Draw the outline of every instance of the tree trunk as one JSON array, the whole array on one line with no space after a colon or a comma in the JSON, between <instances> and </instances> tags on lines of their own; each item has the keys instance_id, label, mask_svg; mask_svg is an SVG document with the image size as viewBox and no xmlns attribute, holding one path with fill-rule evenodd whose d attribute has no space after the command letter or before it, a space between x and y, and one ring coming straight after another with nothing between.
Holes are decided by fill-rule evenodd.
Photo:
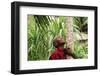
<instances>
[{"instance_id":1,"label":"tree trunk","mask_svg":"<svg viewBox=\"0 0 100 76\"><path fill-rule=\"evenodd\" d=\"M74 51L74 43L72 42L74 42L73 38L74 40L73 35L73 17L69 17L71 16L67 17L66 21L67 25L66 27L67 29L67 37L66 38L67 48L68 48L72 49L70 50L71 52Z\"/></svg>"}]
</instances>

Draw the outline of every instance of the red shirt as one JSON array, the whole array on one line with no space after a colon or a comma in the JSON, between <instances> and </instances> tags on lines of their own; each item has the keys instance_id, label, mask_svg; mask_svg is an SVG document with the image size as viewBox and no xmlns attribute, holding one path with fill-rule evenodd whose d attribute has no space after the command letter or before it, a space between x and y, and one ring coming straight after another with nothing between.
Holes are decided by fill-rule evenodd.
<instances>
[{"instance_id":1,"label":"red shirt","mask_svg":"<svg viewBox=\"0 0 100 76\"><path fill-rule=\"evenodd\" d=\"M65 55L63 50L59 48L58 47L55 51L55 53L54 51L50 57L50 60L56 60L59 59L57 60L62 59L66 59Z\"/></svg>"}]
</instances>

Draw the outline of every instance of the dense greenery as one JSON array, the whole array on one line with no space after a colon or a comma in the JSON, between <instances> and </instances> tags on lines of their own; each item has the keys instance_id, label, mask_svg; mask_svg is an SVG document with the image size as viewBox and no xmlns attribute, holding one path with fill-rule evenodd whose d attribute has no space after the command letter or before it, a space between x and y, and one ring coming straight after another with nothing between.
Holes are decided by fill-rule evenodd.
<instances>
[{"instance_id":1,"label":"dense greenery","mask_svg":"<svg viewBox=\"0 0 100 76\"><path fill-rule=\"evenodd\" d=\"M74 30L73 31L75 35L76 37L77 35L79 36L74 38L75 42L74 40L74 49L75 51L74 52L78 59L79 58L88 58L88 36L87 38L88 30L88 25L87 27L88 23L88 18L86 17L75 17L73 18L74 24L73 23Z\"/></svg>"},{"instance_id":2,"label":"dense greenery","mask_svg":"<svg viewBox=\"0 0 100 76\"><path fill-rule=\"evenodd\" d=\"M66 21L66 17L62 16L48 16L32 15L28 15L28 60L48 60L49 57L54 50L55 49L52 44L53 39L57 36L61 36L62 37L66 40L67 29L66 26L67 25ZM87 34L87 18L85 17L73 17L74 24L73 25L74 29L73 29L74 31L72 32L76 32L75 35L77 32L80 36L82 31L83 32ZM87 58L88 49L87 46L87 41L82 43L80 46L80 40L77 40L77 36L75 40L74 52L78 59L79 58Z\"/></svg>"}]
</instances>

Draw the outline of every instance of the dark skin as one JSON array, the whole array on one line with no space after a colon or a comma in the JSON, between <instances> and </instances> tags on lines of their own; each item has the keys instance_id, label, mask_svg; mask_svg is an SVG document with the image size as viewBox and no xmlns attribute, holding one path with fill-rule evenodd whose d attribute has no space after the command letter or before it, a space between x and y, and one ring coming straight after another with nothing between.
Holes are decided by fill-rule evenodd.
<instances>
[{"instance_id":1,"label":"dark skin","mask_svg":"<svg viewBox=\"0 0 100 76\"><path fill-rule=\"evenodd\" d=\"M74 59L76 59L76 57L74 53L73 54L70 48L66 48L65 47L64 52L66 56L70 56Z\"/></svg>"}]
</instances>

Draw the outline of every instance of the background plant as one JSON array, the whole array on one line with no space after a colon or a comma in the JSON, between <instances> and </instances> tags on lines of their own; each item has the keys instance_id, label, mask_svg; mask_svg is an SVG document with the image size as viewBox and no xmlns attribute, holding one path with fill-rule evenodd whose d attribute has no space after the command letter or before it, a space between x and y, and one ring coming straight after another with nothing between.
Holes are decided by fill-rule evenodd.
<instances>
[{"instance_id":1,"label":"background plant","mask_svg":"<svg viewBox=\"0 0 100 76\"><path fill-rule=\"evenodd\" d=\"M74 24L73 25L74 29L73 33L74 31L74 49L75 51L74 52L78 59L79 58L88 58L88 25L87 27L88 23L88 18L86 17L75 17L73 18Z\"/></svg>"}]
</instances>

